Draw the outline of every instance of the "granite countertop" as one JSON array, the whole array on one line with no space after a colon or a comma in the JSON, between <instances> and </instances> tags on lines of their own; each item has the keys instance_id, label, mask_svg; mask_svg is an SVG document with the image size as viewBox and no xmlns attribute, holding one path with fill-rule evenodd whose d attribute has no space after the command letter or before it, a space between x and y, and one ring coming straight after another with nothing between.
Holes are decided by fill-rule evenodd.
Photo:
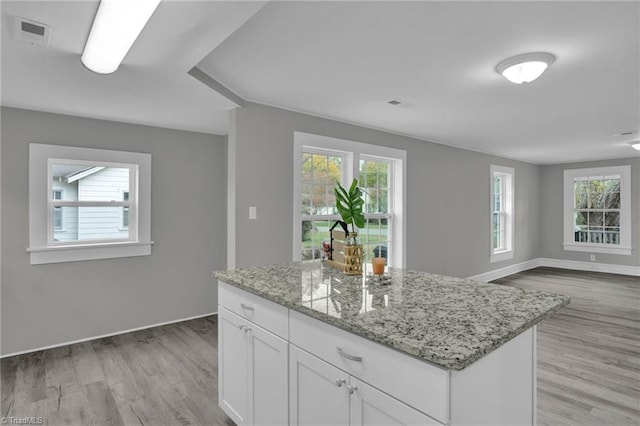
<instances>
[{"instance_id":1,"label":"granite countertop","mask_svg":"<svg viewBox=\"0 0 640 426\"><path fill-rule=\"evenodd\" d=\"M214 276L221 281L368 339L424 360L446 369L461 370L570 303L570 298L566 296L408 270L389 268L390 285L382 286L373 284L367 275L347 276L335 269L316 261L274 265L215 272Z\"/></svg>"}]
</instances>

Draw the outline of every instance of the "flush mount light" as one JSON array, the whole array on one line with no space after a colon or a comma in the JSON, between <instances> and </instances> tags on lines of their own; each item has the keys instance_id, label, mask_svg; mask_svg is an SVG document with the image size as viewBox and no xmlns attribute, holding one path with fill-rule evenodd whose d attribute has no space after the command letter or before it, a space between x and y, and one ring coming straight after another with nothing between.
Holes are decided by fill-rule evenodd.
<instances>
[{"instance_id":1,"label":"flush mount light","mask_svg":"<svg viewBox=\"0 0 640 426\"><path fill-rule=\"evenodd\" d=\"M83 64L92 71L102 74L108 74L116 71L134 42L159 4L161 0L102 0L94 20L91 31L81 58Z\"/></svg>"},{"instance_id":2,"label":"flush mount light","mask_svg":"<svg viewBox=\"0 0 640 426\"><path fill-rule=\"evenodd\" d=\"M544 52L535 52L515 56L507 59L499 63L496 67L496 71L504 76L508 80L514 83L519 84L528 83L538 78L555 59L554 55Z\"/></svg>"},{"instance_id":3,"label":"flush mount light","mask_svg":"<svg viewBox=\"0 0 640 426\"><path fill-rule=\"evenodd\" d=\"M634 142L630 144L632 148L637 149L635 150L640 150L640 141L635 141L637 142Z\"/></svg>"}]
</instances>

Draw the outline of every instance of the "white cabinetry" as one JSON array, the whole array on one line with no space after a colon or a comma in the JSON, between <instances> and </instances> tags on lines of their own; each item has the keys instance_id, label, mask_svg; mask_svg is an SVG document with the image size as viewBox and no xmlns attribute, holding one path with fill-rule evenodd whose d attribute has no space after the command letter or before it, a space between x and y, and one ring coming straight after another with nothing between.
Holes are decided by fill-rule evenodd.
<instances>
[{"instance_id":1,"label":"white cabinetry","mask_svg":"<svg viewBox=\"0 0 640 426\"><path fill-rule=\"evenodd\" d=\"M461 371L447 370L376 343L300 313L220 282L219 287L219 405L239 425L349 425L353 426L378 425L535 425L536 328L528 329Z\"/></svg>"},{"instance_id":2,"label":"white cabinetry","mask_svg":"<svg viewBox=\"0 0 640 426\"><path fill-rule=\"evenodd\" d=\"M428 425L441 425L438 422L339 369L291 344L290 349L290 417L292 425L359 426Z\"/></svg>"},{"instance_id":3,"label":"white cabinetry","mask_svg":"<svg viewBox=\"0 0 640 426\"><path fill-rule=\"evenodd\" d=\"M233 305L228 298L223 296L219 308L219 406L239 425L288 425L288 342L262 327L258 323L248 320L247 317L271 316L265 312L271 306L265 306L265 301L245 300L241 301L247 314L241 316L227 309L224 304Z\"/></svg>"}]
</instances>

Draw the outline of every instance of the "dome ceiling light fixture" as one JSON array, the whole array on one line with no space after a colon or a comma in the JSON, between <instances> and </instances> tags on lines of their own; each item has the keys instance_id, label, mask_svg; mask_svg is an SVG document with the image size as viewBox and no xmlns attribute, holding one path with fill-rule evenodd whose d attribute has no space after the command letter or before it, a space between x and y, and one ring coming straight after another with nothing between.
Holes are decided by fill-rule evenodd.
<instances>
[{"instance_id":1,"label":"dome ceiling light fixture","mask_svg":"<svg viewBox=\"0 0 640 426\"><path fill-rule=\"evenodd\" d=\"M633 148L640 151L640 141L635 141L630 144L632 148Z\"/></svg>"},{"instance_id":2,"label":"dome ceiling light fixture","mask_svg":"<svg viewBox=\"0 0 640 426\"><path fill-rule=\"evenodd\" d=\"M531 82L535 80L554 62L555 58L551 53L543 52L534 52L519 55L505 59L496 66L496 71L511 82L518 84L522 84Z\"/></svg>"}]
</instances>

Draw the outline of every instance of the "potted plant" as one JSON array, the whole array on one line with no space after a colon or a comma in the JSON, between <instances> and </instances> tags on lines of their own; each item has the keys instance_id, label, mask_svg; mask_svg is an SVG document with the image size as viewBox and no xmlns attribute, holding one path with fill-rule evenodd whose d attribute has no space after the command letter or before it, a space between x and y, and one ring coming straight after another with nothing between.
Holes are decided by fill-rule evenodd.
<instances>
[{"instance_id":1,"label":"potted plant","mask_svg":"<svg viewBox=\"0 0 640 426\"><path fill-rule=\"evenodd\" d=\"M348 191L338 183L335 189L336 203L336 207L343 221L348 225L350 224L354 235L357 235L356 228L364 228L365 224L365 218L363 213L364 201L362 197L363 191L357 186L358 182L357 179L354 179Z\"/></svg>"}]
</instances>

